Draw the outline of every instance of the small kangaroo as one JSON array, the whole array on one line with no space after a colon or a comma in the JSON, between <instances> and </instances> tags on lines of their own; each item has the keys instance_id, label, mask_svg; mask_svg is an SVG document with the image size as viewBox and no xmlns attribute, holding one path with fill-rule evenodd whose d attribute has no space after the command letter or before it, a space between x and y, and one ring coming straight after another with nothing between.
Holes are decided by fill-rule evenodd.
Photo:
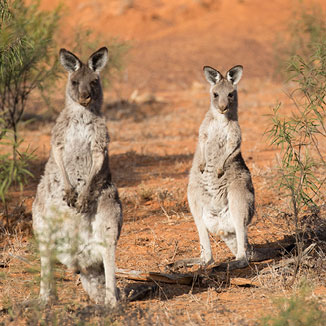
<instances>
[{"instance_id":1,"label":"small kangaroo","mask_svg":"<svg viewBox=\"0 0 326 326\"><path fill-rule=\"evenodd\" d=\"M242 157L240 148L241 142L241 132L238 120L238 106L237 85L241 78L243 70L243 66L237 65L229 70L224 78L220 72L209 66L204 67L204 74L211 86L210 91L211 102L210 107L199 129L199 139L189 177L188 192L188 202L198 230L201 248L201 258L197 261L203 264L209 264L213 262L208 231L221 237L235 256L241 266L247 265L247 226L251 221L254 211L254 190L250 173Z\"/></svg>"},{"instance_id":2,"label":"small kangaroo","mask_svg":"<svg viewBox=\"0 0 326 326\"><path fill-rule=\"evenodd\" d=\"M47 303L56 299L55 281L53 276L54 260L54 254L59 261L80 274L81 283L91 299L98 303L116 306L118 298L115 275L115 251L122 224L122 209L117 190L111 179L109 164L108 150L109 136L105 121L101 114L101 107L103 100L103 96L99 74L106 64L108 59L108 48L103 47L91 55L85 65L74 54L64 49L60 50L60 62L68 72L68 80L66 88L66 101L64 110L60 114L52 131L50 158L46 165L44 174L38 186L36 197L33 204L33 224L34 232L39 243L41 266L40 302Z\"/></svg>"}]
</instances>

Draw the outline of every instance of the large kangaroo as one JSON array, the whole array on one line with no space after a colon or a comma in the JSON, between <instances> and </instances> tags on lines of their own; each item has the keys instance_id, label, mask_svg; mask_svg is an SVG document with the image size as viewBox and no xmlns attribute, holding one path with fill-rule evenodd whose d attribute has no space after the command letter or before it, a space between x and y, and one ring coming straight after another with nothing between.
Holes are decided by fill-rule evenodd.
<instances>
[{"instance_id":1,"label":"large kangaroo","mask_svg":"<svg viewBox=\"0 0 326 326\"><path fill-rule=\"evenodd\" d=\"M115 251L122 224L122 214L121 205L116 187L112 182L109 166L108 150L109 136L105 121L102 117L100 112L103 99L99 73L104 67L108 59L108 49L103 47L91 55L85 65L74 54L64 49L60 49L60 62L68 72L68 80L66 90L66 102L64 110L60 114L52 131L51 148L50 156L45 168L45 172L38 186L36 197L33 206L33 225L35 234L39 243L41 262L41 273L40 296L41 301L46 303L56 298L56 292L53 274L54 256L62 263L80 274L82 285L92 300L98 303L103 303L115 306L118 298L115 276Z\"/></svg>"},{"instance_id":2,"label":"large kangaroo","mask_svg":"<svg viewBox=\"0 0 326 326\"><path fill-rule=\"evenodd\" d=\"M208 231L221 237L225 242L241 265L247 264L247 256L246 252L247 242L247 226L251 221L254 211L254 191L250 173L242 157L240 149L241 141L241 132L238 120L237 110L238 106L237 85L241 78L243 67L238 65L230 69L224 77L216 70L208 66L204 66L204 73L207 80L211 85L210 91L211 99L210 107L200 127L198 143L190 173L188 189L188 202L198 230L201 248L201 256L200 263L207 264L213 262Z\"/></svg>"}]
</instances>

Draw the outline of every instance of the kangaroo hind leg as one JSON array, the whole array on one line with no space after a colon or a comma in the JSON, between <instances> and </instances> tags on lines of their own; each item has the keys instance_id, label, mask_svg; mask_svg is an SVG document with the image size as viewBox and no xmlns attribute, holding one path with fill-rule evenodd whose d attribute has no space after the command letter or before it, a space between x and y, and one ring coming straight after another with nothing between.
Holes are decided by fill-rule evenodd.
<instances>
[{"instance_id":1,"label":"kangaroo hind leg","mask_svg":"<svg viewBox=\"0 0 326 326\"><path fill-rule=\"evenodd\" d=\"M82 285L84 289L87 293L92 301L93 301L97 304L104 304L105 300L105 283L104 270L98 271L92 271L80 272L80 278Z\"/></svg>"},{"instance_id":2,"label":"kangaroo hind leg","mask_svg":"<svg viewBox=\"0 0 326 326\"><path fill-rule=\"evenodd\" d=\"M194 218L195 223L197 228L200 242L201 255L201 259L200 259L202 264L209 264L213 262L213 259L208 231L205 224L203 215L207 213L199 199L189 193L188 194L188 200L191 212Z\"/></svg>"},{"instance_id":3,"label":"kangaroo hind leg","mask_svg":"<svg viewBox=\"0 0 326 326\"><path fill-rule=\"evenodd\" d=\"M234 252L237 260L247 260L247 255L246 253L248 244L247 233L247 225L250 220L250 208L249 210L250 203L246 191L236 183L230 187L228 195L229 208L231 221L233 224L235 230L236 246L236 251Z\"/></svg>"}]
</instances>

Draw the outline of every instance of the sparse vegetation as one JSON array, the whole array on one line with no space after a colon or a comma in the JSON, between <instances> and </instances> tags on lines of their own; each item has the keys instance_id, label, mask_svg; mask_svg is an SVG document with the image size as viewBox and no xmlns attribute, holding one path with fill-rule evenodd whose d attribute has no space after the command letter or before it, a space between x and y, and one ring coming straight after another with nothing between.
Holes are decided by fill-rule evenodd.
<instances>
[{"instance_id":1,"label":"sparse vegetation","mask_svg":"<svg viewBox=\"0 0 326 326\"><path fill-rule=\"evenodd\" d=\"M189 213L189 209L186 201L185 200L184 193L178 189L173 189L173 192L166 189L164 190L159 190L157 193L157 200L160 206L163 213L166 217L169 223L175 222L181 218L184 218L184 213Z\"/></svg>"},{"instance_id":2,"label":"sparse vegetation","mask_svg":"<svg viewBox=\"0 0 326 326\"><path fill-rule=\"evenodd\" d=\"M133 310L128 309L128 305L124 304L113 310L103 305L98 305L87 303L66 303L60 307L48 307L44 309L39 306L36 301L25 304L9 304L5 309L8 316L7 323L14 322L25 322L29 325L50 325L48 326L62 325L66 326L70 325L91 326L95 325L104 326L127 326L131 325L135 326L146 325L160 326L167 325L176 325L175 316L171 316L159 310L154 310L149 307L141 308L137 308ZM199 325L197 323L193 325Z\"/></svg>"},{"instance_id":3,"label":"sparse vegetation","mask_svg":"<svg viewBox=\"0 0 326 326\"><path fill-rule=\"evenodd\" d=\"M14 187L10 188L8 202L10 229L6 227L5 218L0 212L0 325L197 325L228 325L293 326L302 325L314 314L319 317L325 301L326 242L316 238L326 232L326 207L324 203L324 166L320 159L324 157L326 143L323 135L313 134L318 143L320 157L311 140L309 155L313 162L311 166L304 160L305 150L301 147L300 154L305 173L309 171L316 177L318 195L308 188L301 187L307 194L299 206L299 228L313 237L305 238L300 266L292 285L298 259L297 245L293 244L294 216L290 190L283 188L279 191L270 186L275 179L274 153L260 137L267 124L265 115L275 103L276 98L285 98L275 112L279 119L278 132L299 130L291 121L293 112L298 120L300 116L294 103L282 93L282 85L265 77L273 67L271 59L273 26L281 29L289 18L290 4L266 2L255 8L255 17L251 16L252 3L245 1L228 2L217 1L206 11L203 6L184 2L160 1L150 8L146 0L133 1L135 7L116 16L117 1L79 2L74 0L64 3L67 8L64 30L59 36L60 46L77 53L83 60L94 49L106 44L110 51L109 65L113 56L109 41L102 39L116 30L124 37L134 40L133 56L128 64L128 74L123 75L123 90L117 102L104 94L104 111L111 137L110 152L113 181L118 184L123 207L124 222L116 257L117 268L165 273L199 273L201 277L192 286L157 282L156 290L133 303L124 303L116 311L92 303L83 290L77 275L59 264L55 264L54 273L59 301L45 308L38 304L40 273L37 245L31 246L31 208L35 195L36 185L49 151L49 138L52 122L61 107L57 105L62 100L63 86L53 92L53 109L47 112L49 119L44 120L46 107L39 106L39 93L37 89L27 101L26 112L37 115L32 130L28 127L18 128L19 152L26 147L20 136L28 139L39 157L33 164L32 172L36 175L19 195ZM196 266L167 269L167 265L180 259L198 257L199 243L195 225L188 208L186 190L200 120L207 108L208 97L203 83L189 90L192 80L201 80L201 65L216 59L221 69L227 69L230 59L245 65L245 83L239 87L240 99L239 117L243 132L243 153L251 171L257 196L256 213L249 231L249 242L256 248L264 250L283 248L277 251L281 256L265 261L252 263L248 269L210 272L209 268ZM233 259L232 255L218 236L210 236L211 244L216 264L224 263ZM124 98L126 91L145 95L148 89L160 102L138 102ZM8 153L8 163L12 163L11 147L12 135L8 130L2 141L0 154ZM137 289L141 282L117 278L120 295L127 288ZM313 292L292 292L304 277L316 288ZM299 87L295 79L303 81L292 70L290 82L286 89ZM298 90L292 94L300 105L307 100L302 91ZM53 8L53 1L41 0L42 7ZM299 153L295 138L291 138L293 153ZM232 19L216 21L216 17L228 17L232 4ZM317 60L304 69L313 73ZM91 30L74 25L76 21L87 24ZM101 80L110 82L113 70ZM290 44L287 31L281 36ZM271 301L275 297L283 297L274 305ZM303 28L297 28L296 34L306 33ZM284 151L289 143L283 136ZM308 63L307 57L298 51L301 57ZM294 174L294 165L300 161L290 163ZM278 9L274 12L265 11L270 8ZM291 178L300 184L295 174ZM260 317L270 313L262 322ZM259 20L259 29L253 23ZM190 24L194 18L197 25ZM257 57L263 59L255 64ZM308 91L316 87L317 81ZM222 45L223 51L217 51Z\"/></svg>"}]
</instances>

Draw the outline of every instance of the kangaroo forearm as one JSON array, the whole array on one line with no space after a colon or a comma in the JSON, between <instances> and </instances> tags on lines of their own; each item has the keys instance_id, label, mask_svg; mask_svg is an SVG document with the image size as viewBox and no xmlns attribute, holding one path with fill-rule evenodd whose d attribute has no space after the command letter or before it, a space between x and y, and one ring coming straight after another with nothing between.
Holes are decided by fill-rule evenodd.
<instances>
[{"instance_id":1,"label":"kangaroo forearm","mask_svg":"<svg viewBox=\"0 0 326 326\"><path fill-rule=\"evenodd\" d=\"M225 154L221 161L222 163L221 167L219 167L223 170L225 167L225 165L227 161L235 152L239 151L240 147L238 145L236 146L235 146L229 149Z\"/></svg>"},{"instance_id":2,"label":"kangaroo forearm","mask_svg":"<svg viewBox=\"0 0 326 326\"><path fill-rule=\"evenodd\" d=\"M62 150L56 146L53 146L52 149L53 156L54 160L58 166L62 175L64 183L65 188L67 189L72 188L72 186L65 168L62 156Z\"/></svg>"},{"instance_id":3,"label":"kangaroo forearm","mask_svg":"<svg viewBox=\"0 0 326 326\"><path fill-rule=\"evenodd\" d=\"M92 157L92 163L91 170L86 183L86 189L89 190L94 178L98 173L101 169L104 161L104 153L102 152L93 152Z\"/></svg>"},{"instance_id":4,"label":"kangaroo forearm","mask_svg":"<svg viewBox=\"0 0 326 326\"><path fill-rule=\"evenodd\" d=\"M199 145L199 162L200 168L203 170L204 169L206 164L205 149L205 144L203 143Z\"/></svg>"}]
</instances>

